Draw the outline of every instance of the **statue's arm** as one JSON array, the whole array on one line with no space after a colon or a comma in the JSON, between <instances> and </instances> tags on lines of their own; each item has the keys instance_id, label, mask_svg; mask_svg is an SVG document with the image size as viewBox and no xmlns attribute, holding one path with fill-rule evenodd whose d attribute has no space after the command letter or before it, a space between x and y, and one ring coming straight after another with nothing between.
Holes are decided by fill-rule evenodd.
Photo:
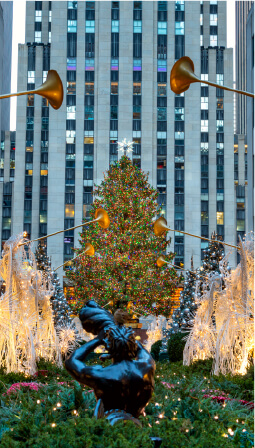
<instances>
[{"instance_id":1,"label":"statue's arm","mask_svg":"<svg viewBox=\"0 0 255 448\"><path fill-rule=\"evenodd\" d=\"M65 367L69 373L73 376L74 379L78 381L88 385L88 386L95 387L95 383L100 375L98 370L102 370L102 366L87 366L84 362L89 353L91 352L100 345L102 345L102 340L98 336L92 340L88 342L74 351L70 357L65 361Z\"/></svg>"},{"instance_id":2,"label":"statue's arm","mask_svg":"<svg viewBox=\"0 0 255 448\"><path fill-rule=\"evenodd\" d=\"M149 366L147 367L151 367L155 368L155 362L149 352L144 348L140 342L137 342L138 347L137 358L136 357L137 361L139 361L145 363Z\"/></svg>"}]
</instances>

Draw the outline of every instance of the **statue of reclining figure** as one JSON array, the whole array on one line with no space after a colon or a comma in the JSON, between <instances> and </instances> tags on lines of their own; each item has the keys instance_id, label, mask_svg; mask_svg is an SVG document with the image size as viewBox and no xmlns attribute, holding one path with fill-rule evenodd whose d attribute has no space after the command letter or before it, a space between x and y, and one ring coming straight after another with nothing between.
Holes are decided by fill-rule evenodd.
<instances>
[{"instance_id":1,"label":"statue of reclining figure","mask_svg":"<svg viewBox=\"0 0 255 448\"><path fill-rule=\"evenodd\" d=\"M138 418L151 398L154 386L155 362L151 356L140 343L136 341L132 329L115 323L113 315L97 305L94 301L89 301L80 313L80 319L85 330L98 335L93 339L73 352L73 354L65 361L65 367L75 380L94 389L94 392L97 399L97 403L94 414L96 418L106 417L113 424L119 420L132 420L136 424L140 425ZM87 366L84 361L90 352L100 345L104 345L108 353L101 356L102 361L107 358L112 358L112 364L106 367L98 366Z\"/></svg>"}]
</instances>

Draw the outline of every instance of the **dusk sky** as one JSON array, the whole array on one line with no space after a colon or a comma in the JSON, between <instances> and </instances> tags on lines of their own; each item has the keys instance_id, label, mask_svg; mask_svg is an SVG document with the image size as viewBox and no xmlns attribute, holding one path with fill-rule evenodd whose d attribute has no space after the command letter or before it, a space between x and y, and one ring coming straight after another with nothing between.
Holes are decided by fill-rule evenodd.
<instances>
[{"instance_id":1,"label":"dusk sky","mask_svg":"<svg viewBox=\"0 0 255 448\"><path fill-rule=\"evenodd\" d=\"M12 56L12 73L11 92L17 92L17 79L18 57L18 43L25 43L25 18L26 0L13 0L13 33ZM233 48L234 48L235 44L235 0L227 0L227 46ZM16 129L16 106L17 98L13 97L11 100L11 121L10 125L12 131Z\"/></svg>"}]
</instances>

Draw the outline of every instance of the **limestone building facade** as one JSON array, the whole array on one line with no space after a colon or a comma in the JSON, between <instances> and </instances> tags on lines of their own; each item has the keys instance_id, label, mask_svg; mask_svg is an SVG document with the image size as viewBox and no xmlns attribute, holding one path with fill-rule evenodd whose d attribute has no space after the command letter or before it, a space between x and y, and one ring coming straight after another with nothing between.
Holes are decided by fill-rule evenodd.
<instances>
[{"instance_id":1,"label":"limestone building facade","mask_svg":"<svg viewBox=\"0 0 255 448\"><path fill-rule=\"evenodd\" d=\"M168 223L176 232L171 232L171 250L176 252L175 263L189 268L192 255L195 268L200 265L207 242L183 235L179 231L210 237L214 230L228 243L235 244L234 152L233 93L195 83L184 94L176 95L171 91L169 82L171 69L175 61L185 55L193 60L196 74L204 79L229 86L233 86L233 50L226 47L226 2L222 1L141 1L77 1L31 1L27 4L26 21L26 44L19 46L18 90L37 87L45 80L49 69L57 70L63 82L65 94L63 104L58 111L53 110L41 96L19 97L17 105L17 133L13 220L13 233L25 230L32 239L80 224L87 217L93 198L93 185L101 182L105 171L119 156L116 142L125 139L134 141L133 162L149 173L149 181L159 192L159 200ZM79 229L47 239L48 253L52 260L53 267L72 257L72 247L78 247ZM229 263L235 264L234 253Z\"/></svg>"}]
</instances>

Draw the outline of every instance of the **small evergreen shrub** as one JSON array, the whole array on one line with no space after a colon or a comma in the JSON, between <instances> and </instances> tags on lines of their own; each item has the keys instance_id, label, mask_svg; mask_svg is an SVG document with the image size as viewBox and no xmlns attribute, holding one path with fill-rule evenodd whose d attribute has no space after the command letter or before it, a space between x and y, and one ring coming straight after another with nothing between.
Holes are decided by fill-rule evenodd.
<instances>
[{"instance_id":1,"label":"small evergreen shrub","mask_svg":"<svg viewBox=\"0 0 255 448\"><path fill-rule=\"evenodd\" d=\"M171 336L168 341L168 351L169 361L172 362L182 361L183 359L183 351L185 346L186 340L184 340L184 339L187 334L188 333L178 332L178 333L171 335Z\"/></svg>"},{"instance_id":2,"label":"small evergreen shrub","mask_svg":"<svg viewBox=\"0 0 255 448\"><path fill-rule=\"evenodd\" d=\"M153 345L152 343L151 350L151 354L154 360L157 361L159 360L159 356L160 350L162 346L162 340L160 340L156 341Z\"/></svg>"},{"instance_id":3,"label":"small evergreen shrub","mask_svg":"<svg viewBox=\"0 0 255 448\"><path fill-rule=\"evenodd\" d=\"M211 359L202 360L198 360L193 363L189 366L189 369L190 373L197 373L205 375L210 375L212 370L213 360L213 358L209 358Z\"/></svg>"}]
</instances>

